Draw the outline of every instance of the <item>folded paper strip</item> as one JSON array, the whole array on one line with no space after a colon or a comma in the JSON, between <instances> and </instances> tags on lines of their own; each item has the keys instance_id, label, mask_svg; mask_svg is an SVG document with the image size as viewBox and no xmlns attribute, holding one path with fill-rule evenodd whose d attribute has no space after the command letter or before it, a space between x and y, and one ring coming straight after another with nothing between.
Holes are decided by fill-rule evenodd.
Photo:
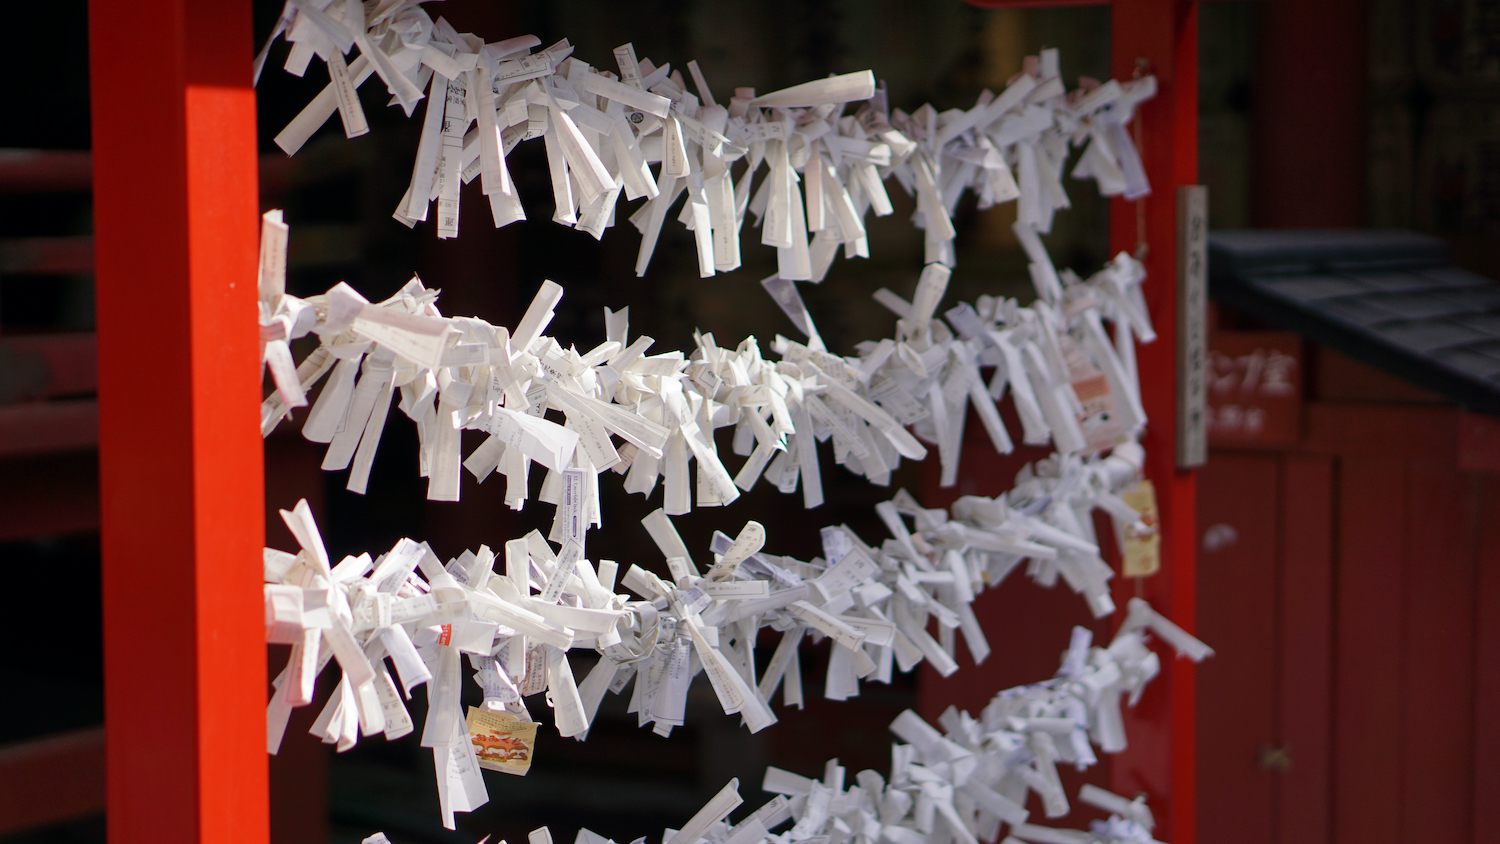
<instances>
[{"instance_id":1,"label":"folded paper strip","mask_svg":"<svg viewBox=\"0 0 1500 844\"><path fill-rule=\"evenodd\" d=\"M506 543L503 574L488 547L442 563L423 545L405 539L377 559L365 554L331 566L305 504L284 514L302 546L299 554L266 551L268 638L294 647L267 712L271 748L278 747L291 707L312 701L312 677L336 658L343 676L312 732L346 750L362 735L400 736L415 730L384 660L388 656L406 693L426 683L430 702L421 742L434 751L445 824L488 799L458 701L464 658L485 690L486 707L527 717L523 696L546 691L563 736L583 737L604 693L633 685L631 710L662 735L681 724L688 684L705 672L724 709L756 732L776 721L768 703L779 685L793 704L802 696L797 645L807 635L835 640L824 694L841 700L857 694L860 679L882 681L927 659L944 676L955 671L955 630L978 662L990 653L971 601L1021 566L1044 587L1064 579L1100 617L1115 610L1090 513L1102 508L1121 533L1139 517L1117 494L1139 480L1143 458L1134 341L1154 338L1140 293L1142 266L1124 253L1087 280L1049 271L1033 305L986 296L937 314L950 274L940 263L925 268L909 301L884 289L875 298L898 315L895 336L858 345L856 356L835 356L823 344L792 282L774 276L763 284L807 339L776 338L768 361L752 337L730 349L699 333L693 351L648 355L652 338L629 336L628 311L606 312L607 338L583 354L544 334L564 291L546 281L514 330L441 314L433 292L414 279L389 300L372 304L344 284L306 300L283 293L285 226L272 211L265 223L261 287L266 361L277 389L262 403L263 430L268 434L326 378L303 421L303 436L329 445L323 468L349 471L348 488L363 492L392 402L417 423L429 498L456 501L462 468L480 480L505 475L508 505L524 508L532 462L548 470L539 497L557 508L552 530ZM946 485L954 483L970 405L1000 452L1014 447L996 404L1009 391L1028 443L1054 445L1057 453L1022 470L1012 491L996 498L963 497L949 510L927 510L903 491L876 509L891 535L874 547L841 525L824 530L824 557L805 562L761 552L765 532L752 522L736 541L719 534L704 575L668 517L732 501L763 476L811 508L823 503L818 444L832 439L835 462L883 486L902 458L921 459L936 444ZM650 495L661 479L665 506L644 520L672 573L667 581L638 566L588 559L587 530L601 523L597 483L606 469L623 475L625 490ZM734 452L747 458L733 476L724 465L713 432L732 426ZM758 677L754 641L765 626L783 634ZM575 647L599 654L580 683L566 654ZM295 367L287 343L311 333L320 345ZM459 449L463 428L490 434L466 458ZM1154 654L1142 648L1130 676L1155 674ZM1021 239L1044 262L1039 240Z\"/></svg>"}]
</instances>

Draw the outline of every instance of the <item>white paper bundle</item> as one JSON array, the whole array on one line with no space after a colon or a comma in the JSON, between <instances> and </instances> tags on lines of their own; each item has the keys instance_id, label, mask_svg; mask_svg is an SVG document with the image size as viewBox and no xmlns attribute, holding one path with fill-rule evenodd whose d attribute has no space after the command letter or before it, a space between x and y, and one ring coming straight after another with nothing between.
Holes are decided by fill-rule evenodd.
<instances>
[{"instance_id":1,"label":"white paper bundle","mask_svg":"<svg viewBox=\"0 0 1500 844\"><path fill-rule=\"evenodd\" d=\"M823 529L825 557L806 562L763 552L764 527L749 522L735 539L716 533L707 572L700 569L663 510L643 520L671 572L666 580L634 564L618 580L631 594L615 594L618 564L583 558L587 525L583 470L566 469L560 549L536 532L506 543L502 559L485 546L442 564L426 545L403 539L384 555L349 557L331 566L306 501L281 514L301 546L299 553L265 550L267 640L294 646L268 708L269 750L277 750L292 708L313 701L313 681L330 659L338 661L342 678L311 732L343 751L364 735L399 737L415 729L384 661L388 656L405 693L426 684L429 706L421 742L437 754L442 805L477 807L485 798L458 701L465 657L485 695L484 708L529 718L523 698L545 691L561 736L583 739L605 692L622 693L634 680L629 710L662 736L683 723L688 688L698 670L706 675L726 715L739 715L753 733L776 722L769 702L780 687L788 705L802 705L798 646L805 636L834 641L824 694L833 700L856 696L861 680L889 683L893 670L909 671L926 659L944 677L956 671L954 630L961 631L976 664L990 653L971 602L1026 560L1043 585L1062 574L1101 616L1111 608L1104 583L1110 575L1091 544L1041 514L1013 511L1002 499L961 498L950 512L923 509L904 491L876 509L892 535L875 547L842 525ZM1197 661L1213 652L1137 598L1110 648L1089 648L1087 631L1079 627L1060 674L1068 683L1003 694L985 713L986 734L1005 728L1024 736L1033 757L1086 765L1093 760L1089 738L1111 753L1125 746L1117 708L1123 694L1133 703L1160 667L1143 634L1149 631ZM1066 811L1049 766L1017 779ZM1113 457L1075 467L1102 483L1127 480L1139 467L1102 465ZM905 718L895 729L928 757L946 748ZM1045 496L1066 512L1078 505L1039 475L1017 488ZM760 669L754 643L767 627L782 632L781 643ZM567 652L592 648L599 656L581 683L574 677ZM929 635L929 617L936 619L940 637Z\"/></svg>"},{"instance_id":2,"label":"white paper bundle","mask_svg":"<svg viewBox=\"0 0 1500 844\"><path fill-rule=\"evenodd\" d=\"M545 332L564 290L546 281L514 331L474 318L445 317L436 307L436 294L415 278L385 302L369 303L342 282L325 294L302 299L281 292L275 267L284 265L286 226L269 213L266 220L261 309L266 362L278 389L262 403L262 431L267 434L327 378L303 421L303 436L329 445L322 468L350 471L347 488L362 493L393 403L417 425L429 499L458 500L460 465L481 482L496 473L506 477L508 505L519 510L527 502L530 465L538 462L549 473L540 498L557 505L563 471L580 469L590 503L604 470L623 474L625 490L651 496L660 482L667 515L729 503L763 479L814 508L823 502L819 444L831 441L835 464L884 486L903 459L922 459L935 445L945 487L956 482L969 407L973 406L995 449L1006 454L1014 445L996 406L1007 392L1014 398L1026 444L1052 443L1062 457L1091 457L1131 447L1146 423L1134 361L1134 338L1155 338L1138 291L1145 272L1125 253L1085 281L1063 272L1055 307L1040 299L1028 308L986 295L938 313L949 271L938 263L925 268L909 301L883 288L874 297L899 316L894 337L857 344L855 356L842 357L827 351L792 281L773 276L762 283L808 340L804 343L777 335L766 358L753 336L726 348L711 334L698 333L693 351L651 354L653 339L629 336L628 309L609 313L610 336L586 353L563 347ZM311 333L321 346L296 365L287 342ZM467 456L459 452L461 429L486 430L490 438ZM1098 487L1068 483L1064 484L1080 507ZM714 432L732 427L731 449L740 462L721 452ZM1107 496L1101 506L1120 508Z\"/></svg>"},{"instance_id":3,"label":"white paper bundle","mask_svg":"<svg viewBox=\"0 0 1500 844\"><path fill-rule=\"evenodd\" d=\"M1000 691L977 718L949 706L935 728L909 709L889 725L899 742L892 746L892 768L884 775L868 769L851 776L836 760L828 760L820 780L768 766L761 787L777 796L734 824L727 817L742 801L734 779L678 830L665 830L661 844L796 844L837 839L858 844L937 844L941 842L1022 841L1037 844L1153 844L1154 817L1141 796L1131 800L1093 785L1083 785L1078 800L1109 813L1108 819L1093 822L1087 831L1035 824L1028 805L1039 805L1046 819L1062 818L1071 808L1058 778L1057 764L1068 764L1082 770L1098 762L1094 749L1118 753L1127 746L1120 711L1122 695L1130 695L1131 706L1157 670L1154 652L1146 649L1138 631L1122 630L1107 647L1094 647L1090 631L1075 627L1061 666L1053 679ZM1211 652L1189 636L1179 641L1193 648L1180 654L1198 659ZM577 843L600 844L611 840L589 830L580 830ZM532 834L532 840L551 841L549 829ZM788 822L791 826L778 834L771 831Z\"/></svg>"},{"instance_id":4,"label":"white paper bundle","mask_svg":"<svg viewBox=\"0 0 1500 844\"><path fill-rule=\"evenodd\" d=\"M615 224L618 199L646 201L628 217L642 235L636 274L644 275L669 215L693 232L702 276L738 268L747 211L764 245L776 248L780 279L821 282L841 248L845 257L869 257L865 219L894 212L884 183L892 177L917 203L914 223L926 233L926 263L954 264L952 215L966 191L975 193L981 208L1016 200L1020 228L1046 233L1056 210L1069 206L1061 175L1070 147L1085 148L1072 176L1095 179L1102 194L1140 198L1151 190L1127 126L1136 105L1155 94L1155 77L1101 84L1086 79L1071 93L1062 85L1056 49L1026 60L1023 71L999 94L986 90L970 109L891 111L870 70L806 82L762 95L739 87L726 105L718 105L697 62L687 62L693 92L681 72L636 56L630 43L615 49L612 69L585 64L565 39L543 50L532 35L490 43L429 16L419 4L381 3L366 20L362 4L292 0L256 61L257 78L272 41L283 34L293 46L285 69L301 76L314 55L326 62L331 83L275 139L290 156L337 110L350 139L369 132L356 89L377 74L409 118L424 98L421 135L410 184L392 216L409 227L427 219L431 202L438 203L437 237L458 236L460 185L479 177L496 228L526 218L505 159L520 141L543 139L555 206L553 220L599 238Z\"/></svg>"}]
</instances>

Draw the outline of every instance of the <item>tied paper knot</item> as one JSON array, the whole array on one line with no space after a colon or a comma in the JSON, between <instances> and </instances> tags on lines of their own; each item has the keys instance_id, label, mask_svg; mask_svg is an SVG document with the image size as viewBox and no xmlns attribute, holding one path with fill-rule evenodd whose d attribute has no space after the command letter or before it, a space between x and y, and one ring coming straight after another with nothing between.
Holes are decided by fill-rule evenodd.
<instances>
[{"instance_id":1,"label":"tied paper knot","mask_svg":"<svg viewBox=\"0 0 1500 844\"><path fill-rule=\"evenodd\" d=\"M927 660L944 676L954 672L957 631L977 663L990 651L971 604L1025 561L1029 575L1046 587L1061 577L1101 616L1114 609L1088 513L1098 507L1126 526L1140 517L1115 494L1138 479L1144 456L1135 438L1145 417L1124 422L1137 395L1132 338L1152 336L1139 300L1140 265L1124 254L1086 281L1062 272L1050 305L1038 271L1040 299L1030 308L988 296L937 315L949 272L929 265L909 302L886 290L875 297L899 316L895 335L842 358L826 351L791 281L770 278L765 286L808 337L807 344L777 336L768 361L752 337L730 349L699 332L693 353L646 354L653 340L628 337L628 312L606 312L607 339L582 354L544 334L563 291L547 281L514 330L439 313L433 292L414 279L384 303L370 303L344 284L304 300L277 291L277 243L286 228L268 215L262 306L268 346L314 333L321 343L295 370L262 405L267 432L291 410L290 395L328 377L306 417L304 436L329 445L324 469L351 468L349 486L362 492L392 401L417 424L430 498L455 500L460 465L480 479L502 473L511 507L524 507L532 461L548 469L539 498L557 507L551 531L506 543L504 575L487 547L441 564L426 546L406 539L378 559L363 554L331 566L305 503L285 515L303 551L266 553L268 639L294 645L267 712L271 747L278 746L291 707L312 702L314 677L336 657L343 676L312 732L345 750L362 734L403 735L415 729L383 660L389 655L405 693L426 684L430 702L422 740L435 753L444 823L487 800L458 701L463 652L485 692L485 707L529 720L523 698L545 691L563 736L584 737L603 694L633 687L630 710L662 735L683 722L688 685L699 670L707 674L725 713L741 715L754 732L776 721L768 703L779 687L789 705L803 702L798 646L804 637L834 640L824 695L839 700ZM816 443L831 439L837 462L882 484L902 457L920 459L934 440L951 481L967 405L974 404L999 449L1011 447L994 405L1007 389L1015 395L1028 442L1052 440L1059 453L1022 469L1012 492L995 498L964 497L949 511L924 509L904 490L876 508L890 535L876 548L841 525L824 530L824 557L805 562L763 553L764 529L749 524L737 539L716 535L713 566L702 573L669 521L692 506L689 459L698 462L697 504L725 505L763 475L788 494L800 487L808 507L823 501ZM1185 633L1133 603L1126 633L1109 648L1115 675L1079 673L1083 685L1068 713L1018 714L1039 726L1013 749L1033 760L1091 759L1075 728L1083 705L1106 749L1120 743L1105 701L1138 694L1160 666L1141 633L1147 629L1187 650ZM665 506L644 520L672 573L667 581L632 565L619 581L641 600L615 594L616 564L586 559L586 533L600 523L598 477L606 468L624 475L626 490L649 495L661 478ZM1019 774L1055 808L1067 805L1045 763ZM735 451L750 458L730 477L711 432L733 426ZM566 653L578 645L600 653L582 684L575 681ZM754 642L764 626L783 635L758 672ZM465 459L457 435L466 427L490 436ZM924 779L922 806L942 804L943 784ZM1113 322L1113 343L1100 325Z\"/></svg>"}]
</instances>

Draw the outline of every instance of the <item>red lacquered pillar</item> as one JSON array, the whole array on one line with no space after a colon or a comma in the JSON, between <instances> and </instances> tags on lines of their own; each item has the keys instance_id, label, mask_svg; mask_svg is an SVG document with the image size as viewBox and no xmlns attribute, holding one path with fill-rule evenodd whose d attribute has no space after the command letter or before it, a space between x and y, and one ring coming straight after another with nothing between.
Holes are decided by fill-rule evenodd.
<instances>
[{"instance_id":1,"label":"red lacquered pillar","mask_svg":"<svg viewBox=\"0 0 1500 844\"><path fill-rule=\"evenodd\" d=\"M1145 295L1159 339L1140 348L1138 359L1148 424L1146 474L1155 484L1163 532L1161 573L1144 581L1141 596L1189 632L1194 631L1196 494L1194 473L1176 468L1176 187L1197 183L1198 5L1190 0L1116 0L1112 4L1112 71L1114 78L1129 79L1138 67L1156 75L1160 93L1140 107L1142 158L1153 191L1144 201L1144 234L1147 245ZM1177 844L1194 844L1196 830L1195 695L1193 663L1173 657L1170 648L1158 647L1164 669L1135 708L1125 711L1130 747L1111 761L1112 790L1127 796L1145 792L1159 823L1154 837ZM1111 251L1134 251L1138 236L1138 212L1135 203L1115 199L1111 211ZM1116 581L1115 598L1121 607L1135 594L1135 582Z\"/></svg>"},{"instance_id":2,"label":"red lacquered pillar","mask_svg":"<svg viewBox=\"0 0 1500 844\"><path fill-rule=\"evenodd\" d=\"M268 837L267 776L263 713L266 670L260 580L263 531L262 454L257 408L260 392L256 309L257 175L251 10L249 0L93 0L89 5L99 378L108 834L112 844L264 844Z\"/></svg>"}]
</instances>

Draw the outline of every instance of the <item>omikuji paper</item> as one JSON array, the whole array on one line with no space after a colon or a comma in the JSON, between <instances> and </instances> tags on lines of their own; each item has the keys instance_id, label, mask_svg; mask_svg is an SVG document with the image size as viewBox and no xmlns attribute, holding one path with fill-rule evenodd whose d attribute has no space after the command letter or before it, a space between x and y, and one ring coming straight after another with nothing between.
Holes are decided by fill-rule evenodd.
<instances>
[{"instance_id":1,"label":"omikuji paper","mask_svg":"<svg viewBox=\"0 0 1500 844\"><path fill-rule=\"evenodd\" d=\"M981 208L1015 200L1020 229L1048 233L1055 212L1070 205L1061 179L1070 147L1084 149L1071 176L1095 181L1101 194L1138 198L1151 192L1127 125L1137 105L1156 93L1151 75L1126 82L1085 80L1070 93L1062 83L1056 49L1027 59L1023 71L999 94L986 90L969 109L892 111L871 70L849 73L760 94L740 87L720 106L697 62L687 62L694 94L680 73L636 57L632 44L620 45L605 68L585 64L565 39L543 50L533 35L489 43L430 16L420 4L379 3L371 15L337 2L326 9L301 1L289 4L270 40L284 34L294 45L287 69L300 75L314 54L327 64L330 83L276 138L290 156L337 110L350 139L369 132L356 89L376 74L408 117L427 99L411 181L392 216L408 226L428 219L428 205L438 202L437 237L457 237L460 213L458 185L479 176L496 228L525 218L505 159L519 141L543 138L554 203L553 220L599 238L614 223L619 196L646 202L628 217L642 235L636 273L644 274L669 215L693 231L702 276L737 269L748 211L764 245L777 248L778 276L789 281L822 281L841 247L845 257L868 257L865 217L893 213L884 183L891 178L917 202L915 224L925 232L927 263L954 264L952 216L964 192L976 193Z\"/></svg>"},{"instance_id":2,"label":"omikuji paper","mask_svg":"<svg viewBox=\"0 0 1500 844\"><path fill-rule=\"evenodd\" d=\"M1145 648L1141 632L1163 622L1144 603L1131 607L1142 626L1126 625L1105 648L1093 644L1090 631L1075 627L1057 673L1049 680L1000 691L977 717L949 706L933 726L908 709L889 725L896 738L887 774L866 770L853 774L831 759L816 779L768 766L761 789L776 796L734 824L726 816L743 802L734 779L677 830L664 830L662 844L800 844L840 837L848 841L930 844L941 841L1023 841L1038 844L1153 844L1154 816L1142 797L1129 799L1093 785L1083 785L1076 799L1110 815L1084 831L1037 824L1027 807L1034 792L1047 819L1062 817L1071 809L1056 769L1061 763L1083 770L1098 762L1094 749L1115 754L1126 747L1120 711L1159 670L1155 652ZM518 752L510 739L475 737L484 748L479 758ZM1168 640L1188 648L1178 653L1198 660L1211 653L1198 640L1170 635ZM578 842L608 841L590 830L579 831ZM534 831L532 841L551 841L550 830ZM780 834L771 831L786 824L791 826Z\"/></svg>"},{"instance_id":3,"label":"omikuji paper","mask_svg":"<svg viewBox=\"0 0 1500 844\"><path fill-rule=\"evenodd\" d=\"M1112 608L1104 584L1111 574L1071 519L1058 528L1040 515L1011 510L1004 499L962 498L948 511L922 509L904 492L876 508L892 534L877 545L839 525L824 529L824 548L839 559L798 560L764 551L764 527L751 521L733 538L715 535L706 577L661 509L644 520L672 575L666 580L634 564L620 582L635 595L613 593L616 564L559 552L537 533L506 543L503 559L485 546L442 564L425 545L404 539L379 557L348 557L331 567L306 502L282 514L302 549L296 554L266 550L267 639L295 646L267 710L274 752L293 706L311 703L313 680L331 658L341 669L339 685L312 731L344 750L362 735L403 736L414 728L384 661L388 656L408 697L419 684L429 691L422 745L433 749L445 806L462 812L483 802L482 782L467 771L475 765L523 775L535 749L535 727L524 699L545 692L560 736L584 738L604 693L623 693L633 680L631 711L662 735L683 724L685 695L697 669L705 673L726 715L739 715L753 733L776 722L769 699L779 685L800 701L801 675L795 649L806 635L834 642L824 695L841 700L858 694L861 682L889 682L893 665L906 672L925 660L944 676L956 671L954 635L928 633L934 618L940 631L960 631L975 662L986 659L991 649L970 605L980 592L1003 581L1025 560L1035 580L1065 578L1100 615ZM1059 673L1079 690L1061 699L1049 685L1045 707L1007 703L1010 729L1042 731L1027 738L1038 758L1091 763L1090 739L1110 753L1125 747L1118 707L1123 694L1132 705L1160 663L1144 642L1147 632L1198 661L1212 651L1137 598L1109 649L1091 648L1081 627ZM1097 484L1121 483L1138 472L1124 457L1110 457L1094 469ZM1016 493L1045 495L1071 510L1056 481L1026 472ZM485 696L482 706L460 713L460 691L466 660ZM1022 780L1057 805L1066 806L1047 768L1038 768ZM763 668L757 665L754 643L764 627L786 632ZM895 728L911 744L946 747L907 718ZM594 663L581 682L574 675L571 653L594 650Z\"/></svg>"},{"instance_id":4,"label":"omikuji paper","mask_svg":"<svg viewBox=\"0 0 1500 844\"><path fill-rule=\"evenodd\" d=\"M336 113L349 139L370 131L357 91L373 74L420 129L407 191L392 213L405 226L428 220L440 238L455 238L477 211L460 206L461 185L479 177L496 228L526 217L506 158L521 141L542 139L556 221L602 239L623 198L641 203L625 217L641 236L635 271L645 275L665 224L690 229L702 277L739 268L743 236L776 250L777 273L761 282L796 331L765 343L696 332L691 350L663 350L629 331L628 310L606 311L606 338L584 351L546 334L564 289L547 280L514 329L440 312L434 292L415 277L390 299L370 303L345 283L306 299L286 294L287 224L278 210L264 217L258 284L263 360L275 388L261 406L263 434L302 412L302 435L328 447L322 464L362 494L393 408L418 428L418 468L432 500L458 500L462 473L504 486L507 506L525 508L534 465L544 476L538 498L556 508L552 528L441 561L426 544L403 538L386 552L330 560L306 502L283 514L300 550L265 550L267 640L292 645L267 707L268 750L280 747L292 707L310 704L322 669L336 663L340 679L310 731L343 752L363 737L417 732L406 703L419 686L429 697L419 743L431 751L444 826L489 800L481 768L524 775L537 749L535 696L544 695L561 738L585 739L604 694L627 694L639 724L664 736L685 723L688 688L702 672L723 710L755 733L775 723L772 697L803 706L802 642L832 641L823 694L841 701L926 661L944 677L956 671L959 638L977 664L993 652L972 604L983 591L1021 573L1045 588L1064 581L1098 618L1116 611L1092 519L1096 509L1110 515L1134 576L1153 571L1156 515L1139 442L1146 423L1133 344L1156 338L1141 290L1145 268L1123 252L1086 279L1053 264L1041 239L1069 200L1062 178L1070 148L1083 149L1070 175L1132 200L1151 192L1127 123L1155 89L1154 77L1064 87L1055 49L1031 58L1001 92L984 91L970 108L893 110L870 70L765 91L720 87L694 61L675 71L620 45L607 68L587 65L565 39L544 49L533 35L488 43L413 4L289 1L273 32L293 44L284 69L301 76L321 58L329 83L275 139L290 156ZM1134 705L1161 665L1152 638L1197 661L1213 651L1137 598L1106 648L1077 627L1054 679L1001 692L977 718L950 708L934 727L908 711L895 720L891 771L848 773L832 759L818 780L770 768L762 785L777 796L733 825L727 817L742 801L734 780L662 844L975 844L979 841L1151 844L1152 814L1145 804L1087 785L1077 798L1111 814L1086 832L1032 824L1026 800L1034 792L1048 819L1069 811L1056 765L1085 767L1126 746L1121 707ZM928 510L902 489L875 509L887 535L876 539L833 524L822 530L822 555L806 561L770 552L765 527L753 521L689 549L671 521L697 507L724 507L763 480L814 509L824 502L824 458L883 487L901 463L936 452L943 486L957 483L970 407L996 451L1051 443L1056 453L1023 468L1008 493ZM822 281L836 256L869 257L868 217L892 214L889 179L913 198L927 265L907 289L873 294L897 319L891 335L830 351L796 285ZM1017 202L1016 234L1038 297L1029 305L989 296L946 306L958 202L972 191L981 207ZM643 524L662 556L646 563L598 559L599 483L608 471L630 492L662 499ZM1011 395L1022 427L1008 431L996 404ZM462 708L465 677L483 689L481 706ZM318 347L298 363L290 343L311 334ZM484 431L482 444L463 455L461 431ZM756 644L766 627L780 634L770 651ZM575 844L609 840L583 829ZM531 844L552 844L544 827Z\"/></svg>"}]
</instances>

